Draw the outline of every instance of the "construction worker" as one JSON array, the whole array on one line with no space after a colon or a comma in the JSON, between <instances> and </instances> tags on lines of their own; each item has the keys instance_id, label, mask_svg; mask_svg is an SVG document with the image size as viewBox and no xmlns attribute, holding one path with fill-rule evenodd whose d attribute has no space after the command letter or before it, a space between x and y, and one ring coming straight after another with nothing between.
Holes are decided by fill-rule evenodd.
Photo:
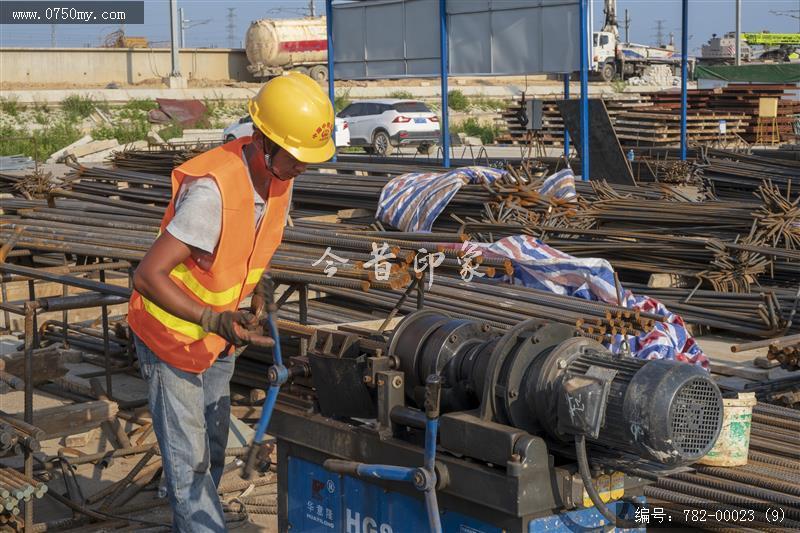
<instances>
[{"instance_id":1,"label":"construction worker","mask_svg":"<svg viewBox=\"0 0 800 533\"><path fill-rule=\"evenodd\" d=\"M293 73L268 81L248 104L254 127L252 136L237 139L187 161L172 171L172 198L161 224L160 234L136 270L128 317L142 374L148 385L150 411L162 458L173 515L173 528L181 532L217 532L226 530L222 506L217 495L228 437L230 410L229 383L234 370L235 348L245 345L265 308L263 273L282 238L290 202L292 179L305 170L306 164L327 161L336 150L332 139L334 119L332 104L318 84L306 75ZM241 302L255 289L250 312L238 310Z\"/></svg>"}]
</instances>

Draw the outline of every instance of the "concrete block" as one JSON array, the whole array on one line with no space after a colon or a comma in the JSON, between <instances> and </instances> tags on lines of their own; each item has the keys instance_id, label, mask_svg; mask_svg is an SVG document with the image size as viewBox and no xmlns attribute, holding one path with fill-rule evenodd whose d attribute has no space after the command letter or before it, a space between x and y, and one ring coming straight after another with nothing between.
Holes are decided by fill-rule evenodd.
<instances>
[{"instance_id":1,"label":"concrete block","mask_svg":"<svg viewBox=\"0 0 800 533\"><path fill-rule=\"evenodd\" d=\"M187 79L181 76L170 76L167 78L165 78L165 82L170 89L184 89L188 88L188 83Z\"/></svg>"},{"instance_id":2,"label":"concrete block","mask_svg":"<svg viewBox=\"0 0 800 533\"><path fill-rule=\"evenodd\" d=\"M133 142L125 144L122 148L124 150L142 150L148 148L149 144L147 140L138 140Z\"/></svg>"},{"instance_id":3,"label":"concrete block","mask_svg":"<svg viewBox=\"0 0 800 533\"><path fill-rule=\"evenodd\" d=\"M223 129L209 129L205 130L191 129L189 130L184 130L182 137L183 138L189 141L216 142L223 140Z\"/></svg>"},{"instance_id":4,"label":"concrete block","mask_svg":"<svg viewBox=\"0 0 800 533\"><path fill-rule=\"evenodd\" d=\"M163 144L166 142L165 141L156 131L151 129L148 133L147 136L147 141L148 141L153 144Z\"/></svg>"},{"instance_id":5,"label":"concrete block","mask_svg":"<svg viewBox=\"0 0 800 533\"><path fill-rule=\"evenodd\" d=\"M115 139L103 140L93 141L83 145L74 148L66 152L78 158L115 147L119 145L118 141Z\"/></svg>"},{"instance_id":6,"label":"concrete block","mask_svg":"<svg viewBox=\"0 0 800 533\"><path fill-rule=\"evenodd\" d=\"M91 142L94 139L89 135L85 135L79 139L71 144L55 152L50 156L46 162L51 163L55 163L60 161L69 151L73 149Z\"/></svg>"},{"instance_id":7,"label":"concrete block","mask_svg":"<svg viewBox=\"0 0 800 533\"><path fill-rule=\"evenodd\" d=\"M106 162L109 157L113 155L114 152L122 150L118 144L109 148L83 156L77 159L79 163L99 163Z\"/></svg>"}]
</instances>

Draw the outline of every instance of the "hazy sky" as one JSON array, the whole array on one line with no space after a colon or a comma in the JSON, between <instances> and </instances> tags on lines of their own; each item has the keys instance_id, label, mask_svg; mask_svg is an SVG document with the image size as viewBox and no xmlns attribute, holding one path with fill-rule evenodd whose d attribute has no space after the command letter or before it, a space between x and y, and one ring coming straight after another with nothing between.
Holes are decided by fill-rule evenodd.
<instances>
[{"instance_id":1,"label":"hazy sky","mask_svg":"<svg viewBox=\"0 0 800 533\"><path fill-rule=\"evenodd\" d=\"M186 45L190 47L213 47L240 46L250 21L266 17L290 17L308 13L309 0L178 0L178 6L184 8L185 17L193 21L210 21L187 30ZM618 0L620 25L627 7L631 21L630 37L633 42L656 43L657 20L662 20L664 39L668 41L668 33L675 32L676 44L680 45L680 0ZM690 0L690 54L699 53L700 46L714 33L721 34L735 29L735 0ZM754 32L766 29L775 32L800 32L800 19L771 12L794 11L794 16L799 16L800 0L742 0L742 31ZM133 36L146 36L150 41L167 43L169 39L169 0L145 0L145 24L126 26L126 34ZM56 46L69 47L98 46L107 34L119 28L118 26L84 25L59 25L55 27ZM51 46L51 26L17 25L1 25L0 30L0 46ZM599 29L603 21L603 0L594 0L594 28ZM234 38L230 44L227 26L229 21L227 8L234 8ZM324 0L315 0L317 14L324 11ZM448 0L452 2L467 2L471 0Z\"/></svg>"}]
</instances>

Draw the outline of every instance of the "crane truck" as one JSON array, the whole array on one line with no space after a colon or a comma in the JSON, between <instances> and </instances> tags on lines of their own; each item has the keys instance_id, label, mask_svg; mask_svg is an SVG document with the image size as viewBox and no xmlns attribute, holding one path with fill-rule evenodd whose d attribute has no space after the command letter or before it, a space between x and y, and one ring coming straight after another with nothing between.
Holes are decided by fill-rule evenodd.
<instances>
[{"instance_id":1,"label":"crane truck","mask_svg":"<svg viewBox=\"0 0 800 533\"><path fill-rule=\"evenodd\" d=\"M800 47L800 33L773 33L765 31L754 33L740 33L740 46L741 60L746 63L751 62L774 61L781 62L798 60ZM698 63L706 65L732 65L735 61L736 36L735 32L729 32L720 37L715 34L702 47Z\"/></svg>"},{"instance_id":2,"label":"crane truck","mask_svg":"<svg viewBox=\"0 0 800 533\"><path fill-rule=\"evenodd\" d=\"M605 0L604 7L604 25L600 31L593 33L593 43L590 70L594 76L608 82L615 78L624 79L641 75L648 66L661 64L669 66L674 74L679 74L681 62L680 56L675 54L674 46L670 45L656 47L628 42L622 42L620 38L617 17L617 0Z\"/></svg>"}]
</instances>

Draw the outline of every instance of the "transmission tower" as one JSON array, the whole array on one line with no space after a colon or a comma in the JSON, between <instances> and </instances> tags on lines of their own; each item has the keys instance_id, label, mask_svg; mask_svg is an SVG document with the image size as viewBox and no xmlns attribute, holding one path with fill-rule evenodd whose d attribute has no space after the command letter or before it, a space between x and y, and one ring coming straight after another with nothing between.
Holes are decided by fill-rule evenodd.
<instances>
[{"instance_id":1,"label":"transmission tower","mask_svg":"<svg viewBox=\"0 0 800 533\"><path fill-rule=\"evenodd\" d=\"M657 45L660 47L664 45L664 23L667 22L663 19L657 19L656 22L656 35Z\"/></svg>"},{"instance_id":2,"label":"transmission tower","mask_svg":"<svg viewBox=\"0 0 800 533\"><path fill-rule=\"evenodd\" d=\"M228 7L228 13L227 18L228 22L226 27L228 32L228 44L229 48L234 48L236 45L236 37L235 32L236 28L235 21L235 8Z\"/></svg>"}]
</instances>

